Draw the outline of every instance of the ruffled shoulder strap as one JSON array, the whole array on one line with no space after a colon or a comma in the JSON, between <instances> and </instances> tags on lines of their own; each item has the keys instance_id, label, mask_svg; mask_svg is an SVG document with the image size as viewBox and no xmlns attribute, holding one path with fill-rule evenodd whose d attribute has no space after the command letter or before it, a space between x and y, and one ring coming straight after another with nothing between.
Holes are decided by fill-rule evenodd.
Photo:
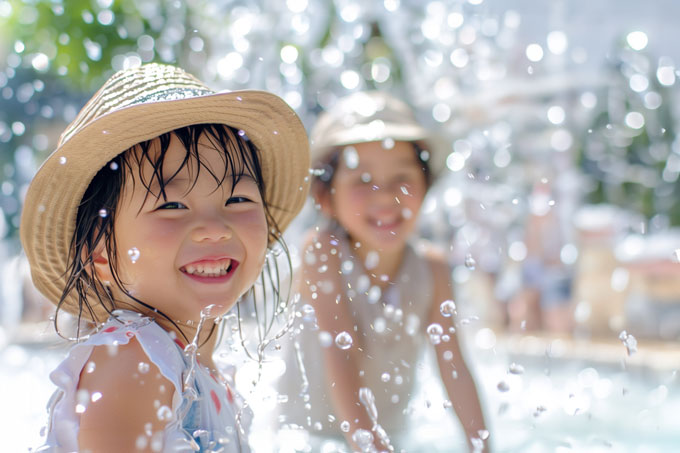
<instances>
[{"instance_id":1,"label":"ruffled shoulder strap","mask_svg":"<svg viewBox=\"0 0 680 453\"><path fill-rule=\"evenodd\" d=\"M134 312L123 310L117 310L114 314L102 327L99 331L91 335L87 340L74 346L63 364L67 366L65 370L60 366L53 374L61 369L71 375L75 374L77 385L77 378L95 346L112 346L128 344L133 337L139 342L150 361L158 367L162 375L174 384L177 390L181 393L181 384L182 372L185 366L182 354L178 346L181 346L179 342L175 343L170 334L149 318ZM59 385L59 381L54 383Z\"/></svg>"}]
</instances>

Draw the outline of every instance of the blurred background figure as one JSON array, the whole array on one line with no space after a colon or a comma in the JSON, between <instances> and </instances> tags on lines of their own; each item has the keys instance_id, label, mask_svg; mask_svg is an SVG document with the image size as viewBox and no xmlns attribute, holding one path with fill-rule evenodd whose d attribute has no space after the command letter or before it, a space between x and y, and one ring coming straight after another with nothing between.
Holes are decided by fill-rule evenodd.
<instances>
[{"instance_id":1,"label":"blurred background figure","mask_svg":"<svg viewBox=\"0 0 680 453\"><path fill-rule=\"evenodd\" d=\"M573 326L572 303L572 265L564 262L562 253L569 253L567 236L571 225L569 218L564 218L558 210L563 206L557 202L547 175L535 183L528 200L529 211L526 220L524 239L527 255L521 263L521 287L508 304L508 319L510 328L514 331L523 330L545 330L562 334L570 333Z\"/></svg>"},{"instance_id":2,"label":"blurred background figure","mask_svg":"<svg viewBox=\"0 0 680 453\"><path fill-rule=\"evenodd\" d=\"M419 242L415 230L424 196L440 167L441 151L432 146L431 134L417 122L408 104L385 92L370 91L351 94L321 114L310 136L315 177L312 191L319 213L301 248L302 262L298 277L302 320L294 324L286 347L288 356L286 371L281 378L280 394L288 397L280 412L286 428L308 432L312 451L330 448L346 451L403 450L429 452L450 450L489 451L487 440L489 436L475 384L456 331L459 326L447 259L430 245ZM428 438L417 434L419 424L411 416L418 368L428 342L433 346L440 378L465 436L462 443L444 433Z\"/></svg>"}]
</instances>

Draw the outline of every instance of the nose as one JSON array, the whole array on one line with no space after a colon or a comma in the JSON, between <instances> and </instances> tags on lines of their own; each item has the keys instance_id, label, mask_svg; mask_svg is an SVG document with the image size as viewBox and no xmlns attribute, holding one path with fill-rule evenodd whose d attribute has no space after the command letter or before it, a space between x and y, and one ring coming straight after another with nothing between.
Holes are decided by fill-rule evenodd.
<instances>
[{"instance_id":1,"label":"nose","mask_svg":"<svg viewBox=\"0 0 680 453\"><path fill-rule=\"evenodd\" d=\"M372 187L372 197L373 201L388 205L401 203L399 199L403 194L396 185L392 184L374 184Z\"/></svg>"},{"instance_id":2,"label":"nose","mask_svg":"<svg viewBox=\"0 0 680 453\"><path fill-rule=\"evenodd\" d=\"M192 239L196 242L218 242L231 239L233 235L233 231L230 226L223 221L216 219L209 219L198 222L192 233Z\"/></svg>"}]
</instances>

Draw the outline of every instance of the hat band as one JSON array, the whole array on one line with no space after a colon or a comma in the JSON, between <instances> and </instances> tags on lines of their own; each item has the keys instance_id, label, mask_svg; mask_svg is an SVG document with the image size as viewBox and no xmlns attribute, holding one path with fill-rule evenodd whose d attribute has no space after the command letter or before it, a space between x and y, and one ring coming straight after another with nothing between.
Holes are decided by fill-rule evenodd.
<instances>
[{"instance_id":1,"label":"hat band","mask_svg":"<svg viewBox=\"0 0 680 453\"><path fill-rule=\"evenodd\" d=\"M144 103L154 102L180 100L190 98L215 94L215 92L207 89L183 87L173 87L161 91L150 93L147 95L138 97L128 104L129 105L146 104Z\"/></svg>"}]
</instances>

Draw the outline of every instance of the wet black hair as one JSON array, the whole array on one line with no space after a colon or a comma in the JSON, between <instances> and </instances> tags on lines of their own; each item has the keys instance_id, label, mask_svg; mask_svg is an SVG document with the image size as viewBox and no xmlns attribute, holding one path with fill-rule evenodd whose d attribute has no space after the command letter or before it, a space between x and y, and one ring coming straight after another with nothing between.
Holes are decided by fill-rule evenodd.
<instances>
[{"instance_id":1,"label":"wet black hair","mask_svg":"<svg viewBox=\"0 0 680 453\"><path fill-rule=\"evenodd\" d=\"M165 187L181 170L192 162L196 163L191 189L196 184L200 171L207 171L214 179L218 188L224 183L226 178L231 178L232 190L244 174L253 177L257 184L263 203L270 244L279 243L290 262L287 248L267 202L266 192L257 148L243 132L223 124L199 124L180 128L135 145L117 156L100 169L90 183L80 203L68 258L69 266L65 273L67 282L57 305L57 316L53 319L58 332L58 313L65 300L75 291L78 299L78 322L76 338L80 336L81 320L89 318L97 324L105 320L98 319L91 303L99 303L110 315L117 309L142 307L163 317L181 330L173 320L147 303L135 297L125 288L116 271L120 257L118 256L114 228L117 210L126 182L131 179L132 184L142 184L146 191L145 202L150 197L166 200ZM105 283L98 278L94 268L94 251L101 243L105 247L109 258L109 266L115 281L108 284L114 284L129 297L141 307L127 307L114 300ZM214 173L202 160L198 150L199 141L204 136L215 148L222 151L225 168L224 174ZM171 176L164 174L163 165L173 135L177 138L185 148L186 153L180 165ZM277 298L274 306L280 306L279 278L271 275L270 266L266 265L261 278L266 274ZM143 164L150 164L152 169L151 176L146 180L142 174ZM156 140L159 146L151 147Z\"/></svg>"},{"instance_id":2,"label":"wet black hair","mask_svg":"<svg viewBox=\"0 0 680 453\"><path fill-rule=\"evenodd\" d=\"M326 158L320 162L316 176L312 182L311 191L313 196L318 199L320 194L326 192L330 192L333 180L339 164L342 151L351 144L346 146L338 146L333 148L326 154ZM421 168L425 177L426 187L429 188L433 179L432 173L429 162L429 153L425 143L418 141L411 141L406 143L412 144L417 161Z\"/></svg>"}]
</instances>

